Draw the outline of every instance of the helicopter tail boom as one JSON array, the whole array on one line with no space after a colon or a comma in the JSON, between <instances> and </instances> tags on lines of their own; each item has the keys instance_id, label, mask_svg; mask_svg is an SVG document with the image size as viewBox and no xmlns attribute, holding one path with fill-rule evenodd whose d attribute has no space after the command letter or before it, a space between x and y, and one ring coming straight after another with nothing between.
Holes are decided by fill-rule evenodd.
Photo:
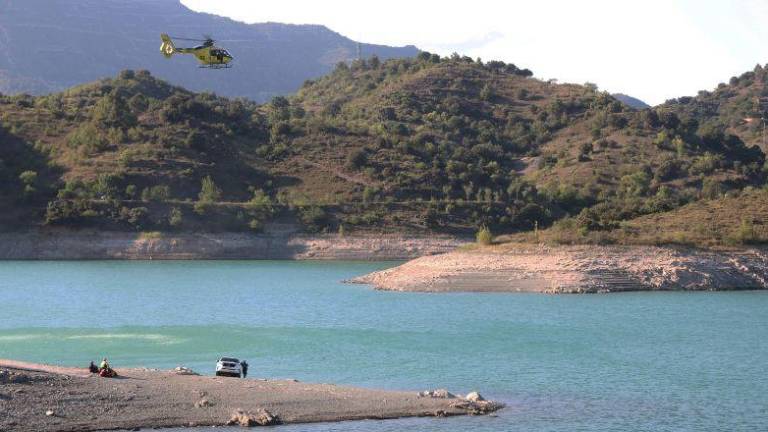
<instances>
[{"instance_id":1,"label":"helicopter tail boom","mask_svg":"<svg viewBox=\"0 0 768 432\"><path fill-rule=\"evenodd\" d=\"M162 46L161 44L160 50L166 58L170 58L174 53L178 52L171 38L166 34L161 34Z\"/></svg>"}]
</instances>

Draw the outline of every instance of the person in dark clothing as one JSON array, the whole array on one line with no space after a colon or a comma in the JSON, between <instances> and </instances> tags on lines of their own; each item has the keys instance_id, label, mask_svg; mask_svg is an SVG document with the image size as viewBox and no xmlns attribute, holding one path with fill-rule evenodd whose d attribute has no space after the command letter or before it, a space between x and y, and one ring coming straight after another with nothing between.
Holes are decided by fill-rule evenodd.
<instances>
[{"instance_id":1,"label":"person in dark clothing","mask_svg":"<svg viewBox=\"0 0 768 432\"><path fill-rule=\"evenodd\" d=\"M242 377L245 378L247 377L248 369L248 364L244 359L242 362L241 360Z\"/></svg>"},{"instance_id":2,"label":"person in dark clothing","mask_svg":"<svg viewBox=\"0 0 768 432\"><path fill-rule=\"evenodd\" d=\"M99 373L99 369L98 368L94 363L95 362L91 361L88 369L90 373Z\"/></svg>"}]
</instances>

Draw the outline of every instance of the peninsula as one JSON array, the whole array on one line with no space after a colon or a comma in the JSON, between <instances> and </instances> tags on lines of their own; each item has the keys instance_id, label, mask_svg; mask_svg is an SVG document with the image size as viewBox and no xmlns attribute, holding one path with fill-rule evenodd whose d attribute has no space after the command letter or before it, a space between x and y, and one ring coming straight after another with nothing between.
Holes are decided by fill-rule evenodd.
<instances>
[{"instance_id":1,"label":"peninsula","mask_svg":"<svg viewBox=\"0 0 768 432\"><path fill-rule=\"evenodd\" d=\"M46 431L53 432L172 427L240 425L246 426L426 416L445 416L486 414L500 409L502 404L483 400L476 392L463 399L445 391L419 392L386 391L339 386L331 384L307 384L292 380L242 379L201 376L185 371L162 371L146 369L120 370L118 379L100 378L84 369L59 367L4 360L0 360L0 430L12 430L20 432Z\"/></svg>"}]
</instances>

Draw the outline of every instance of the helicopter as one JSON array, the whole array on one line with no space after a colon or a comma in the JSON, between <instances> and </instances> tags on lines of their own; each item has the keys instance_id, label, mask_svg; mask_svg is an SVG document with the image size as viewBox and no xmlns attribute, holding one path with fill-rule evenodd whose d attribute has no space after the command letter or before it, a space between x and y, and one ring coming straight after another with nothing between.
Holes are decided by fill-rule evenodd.
<instances>
[{"instance_id":1,"label":"helicopter","mask_svg":"<svg viewBox=\"0 0 768 432\"><path fill-rule=\"evenodd\" d=\"M177 48L174 43L171 37L166 34L161 34L162 44L160 48L161 53L167 58L171 58L173 54L193 54L199 62L201 68L216 69L223 69L230 68L233 57L226 49L215 46L215 42L211 37L205 36L205 39L175 38L180 40L201 42L203 44L190 48Z\"/></svg>"}]
</instances>

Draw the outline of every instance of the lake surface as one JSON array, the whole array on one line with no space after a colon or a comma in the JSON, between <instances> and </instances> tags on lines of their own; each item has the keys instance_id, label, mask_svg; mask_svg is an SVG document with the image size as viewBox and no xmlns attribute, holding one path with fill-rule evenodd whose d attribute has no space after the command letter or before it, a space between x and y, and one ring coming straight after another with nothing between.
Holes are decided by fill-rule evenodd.
<instances>
[{"instance_id":1,"label":"lake surface","mask_svg":"<svg viewBox=\"0 0 768 432\"><path fill-rule=\"evenodd\" d=\"M0 358L83 366L106 355L116 367L140 366L171 368L181 364L210 375L218 356L231 355L249 360L252 376L418 391L443 387L462 394L477 389L484 395L510 404L498 417L405 420L279 427L280 431L618 431L768 431L768 292L708 293L641 293L575 296L523 294L430 294L377 292L365 286L343 284L339 281L396 263L244 262L0 262Z\"/></svg>"}]
</instances>

